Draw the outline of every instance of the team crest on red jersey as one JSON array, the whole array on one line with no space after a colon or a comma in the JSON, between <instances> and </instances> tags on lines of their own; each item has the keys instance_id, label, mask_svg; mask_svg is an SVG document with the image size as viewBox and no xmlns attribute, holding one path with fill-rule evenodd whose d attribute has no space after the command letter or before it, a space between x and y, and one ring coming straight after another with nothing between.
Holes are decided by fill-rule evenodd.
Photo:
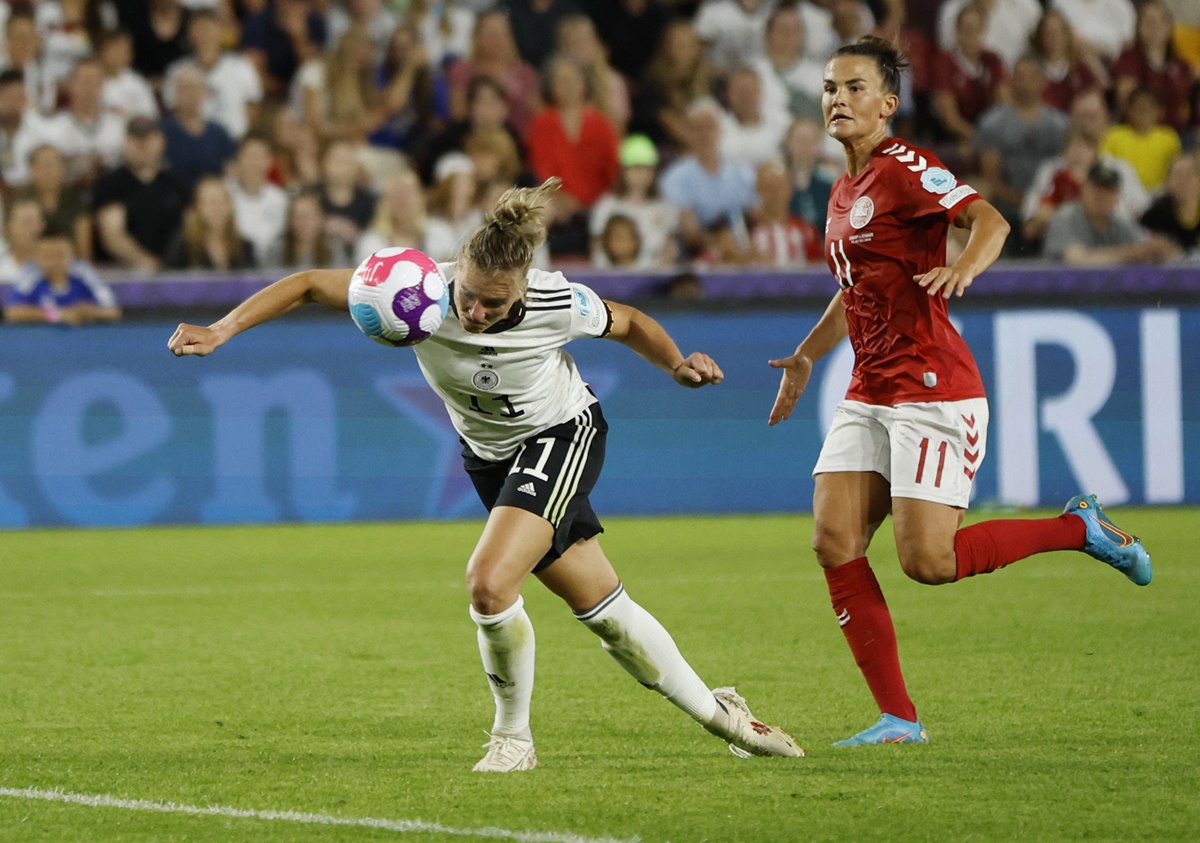
<instances>
[{"instance_id":1,"label":"team crest on red jersey","mask_svg":"<svg viewBox=\"0 0 1200 843\"><path fill-rule=\"evenodd\" d=\"M861 229L867 225L873 217L874 209L874 204L872 199L867 196L861 196L856 200L851 209L849 216L849 222L852 228L857 229Z\"/></svg>"}]
</instances>

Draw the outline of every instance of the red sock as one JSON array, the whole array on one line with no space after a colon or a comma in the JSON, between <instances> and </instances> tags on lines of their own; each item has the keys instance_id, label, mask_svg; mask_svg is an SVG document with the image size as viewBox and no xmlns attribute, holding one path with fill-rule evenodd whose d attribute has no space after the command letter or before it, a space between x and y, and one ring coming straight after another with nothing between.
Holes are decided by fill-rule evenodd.
<instances>
[{"instance_id":1,"label":"red sock","mask_svg":"<svg viewBox=\"0 0 1200 843\"><path fill-rule=\"evenodd\" d=\"M911 721L916 721L915 707L908 695L900 666L895 630L884 596L866 557L862 557L825 571L834 610L855 659L881 711Z\"/></svg>"},{"instance_id":2,"label":"red sock","mask_svg":"<svg viewBox=\"0 0 1200 843\"><path fill-rule=\"evenodd\" d=\"M974 575L988 573L1037 553L1056 550L1079 550L1085 544L1085 527L1082 519L1077 516L1065 513L1055 518L998 520L984 522L961 529L955 534L955 548L957 563L957 580Z\"/></svg>"}]
</instances>

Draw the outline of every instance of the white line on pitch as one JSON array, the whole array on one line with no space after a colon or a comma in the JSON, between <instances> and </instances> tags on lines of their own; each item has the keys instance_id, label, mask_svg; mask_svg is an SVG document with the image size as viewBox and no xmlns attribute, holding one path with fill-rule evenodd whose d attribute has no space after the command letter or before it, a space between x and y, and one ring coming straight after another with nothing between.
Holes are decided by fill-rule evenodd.
<instances>
[{"instance_id":1,"label":"white line on pitch","mask_svg":"<svg viewBox=\"0 0 1200 843\"><path fill-rule=\"evenodd\" d=\"M0 797L72 804L96 808L112 808L136 811L290 822L303 824L367 828L406 833L428 833L448 836L511 840L520 843L638 843L638 837L622 840L607 837L593 838L568 833L524 831L492 827L470 828L453 828L438 823L418 820L398 820L364 817L346 817L320 813L245 809L223 806L201 806L136 799L125 799L107 795L85 794L35 788L20 789L0 787Z\"/></svg>"}]
</instances>

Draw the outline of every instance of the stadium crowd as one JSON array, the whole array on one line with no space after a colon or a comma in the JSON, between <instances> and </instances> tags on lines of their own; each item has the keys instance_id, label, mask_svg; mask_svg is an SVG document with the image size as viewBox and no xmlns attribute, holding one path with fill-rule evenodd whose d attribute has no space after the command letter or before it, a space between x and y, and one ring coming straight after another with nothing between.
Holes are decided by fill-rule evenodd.
<instances>
[{"instance_id":1,"label":"stadium crowd","mask_svg":"<svg viewBox=\"0 0 1200 843\"><path fill-rule=\"evenodd\" d=\"M119 311L93 268L146 275L171 269L226 272L347 265L386 245L408 245L447 260L506 188L560 176L564 187L552 205L547 249L534 263L666 272L712 265L800 268L821 262L827 198L845 161L821 125L822 70L830 51L871 32L902 43L911 63L894 132L932 150L998 208L1014 227L1005 257L1083 263L1149 262L1196 259L1200 243L1200 5L1192 0L508 0L14 0L0 3L0 193L3 204L0 285L7 285L6 318L114 318Z\"/></svg>"}]
</instances>

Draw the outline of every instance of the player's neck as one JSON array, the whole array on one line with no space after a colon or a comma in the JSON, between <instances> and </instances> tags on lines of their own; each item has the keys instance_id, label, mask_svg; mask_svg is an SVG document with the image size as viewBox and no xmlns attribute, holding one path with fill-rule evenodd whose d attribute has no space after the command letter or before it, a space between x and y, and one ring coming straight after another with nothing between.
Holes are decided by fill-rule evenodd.
<instances>
[{"instance_id":1,"label":"player's neck","mask_svg":"<svg viewBox=\"0 0 1200 843\"><path fill-rule=\"evenodd\" d=\"M869 165L874 151L883 141L887 136L886 124L870 135L856 139L844 144L847 174L851 177L857 176Z\"/></svg>"}]
</instances>

